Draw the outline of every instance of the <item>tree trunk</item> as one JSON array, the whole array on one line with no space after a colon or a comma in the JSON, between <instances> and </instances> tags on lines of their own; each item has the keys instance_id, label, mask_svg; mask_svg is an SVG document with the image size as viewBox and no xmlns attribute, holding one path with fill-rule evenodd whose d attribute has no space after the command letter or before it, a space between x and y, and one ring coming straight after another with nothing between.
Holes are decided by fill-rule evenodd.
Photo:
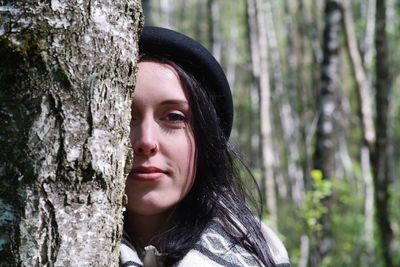
<instances>
[{"instance_id":1,"label":"tree trunk","mask_svg":"<svg viewBox=\"0 0 400 267\"><path fill-rule=\"evenodd\" d=\"M363 139L364 142L371 150L375 142L375 131L373 122L372 105L369 82L363 65L361 56L357 45L356 34L354 28L354 22L350 2L349 0L343 0L343 20L344 30L346 38L347 50L349 56L352 73L355 79L358 102L358 110L361 123Z\"/></svg>"},{"instance_id":2,"label":"tree trunk","mask_svg":"<svg viewBox=\"0 0 400 267\"><path fill-rule=\"evenodd\" d=\"M262 155L262 164L264 184L265 194L272 229L277 230L277 212L275 188L274 174L273 169L274 167L272 137L272 124L270 110L271 93L268 63L268 53L267 34L265 13L265 9L262 0L255 0L255 6L257 11L256 15L258 34L258 40L260 52L260 69L259 83L260 131Z\"/></svg>"},{"instance_id":3,"label":"tree trunk","mask_svg":"<svg viewBox=\"0 0 400 267\"><path fill-rule=\"evenodd\" d=\"M172 20L172 12L173 6L172 8L173 2L172 4L170 0L159 0L160 10L160 16L161 24L163 27L170 28L174 28L175 25L174 24Z\"/></svg>"},{"instance_id":4,"label":"tree trunk","mask_svg":"<svg viewBox=\"0 0 400 267\"><path fill-rule=\"evenodd\" d=\"M272 228L277 229L277 212L275 190L274 174L273 169L274 165L273 158L274 156L272 146L272 134L270 112L270 85L268 63L268 50L265 13L263 2L259 0L246 0L246 8L248 24L248 31L252 64L252 74L256 83L255 85L258 90L259 109L260 131L260 142L262 162L261 161L262 175L262 182L261 186L266 202Z\"/></svg>"},{"instance_id":5,"label":"tree trunk","mask_svg":"<svg viewBox=\"0 0 400 267\"><path fill-rule=\"evenodd\" d=\"M259 45L257 39L257 26L256 15L255 0L246 0L246 13L247 29L246 27L248 44L250 55L251 78L250 97L251 109L251 113L250 128L255 129L259 128L259 86L260 65L259 60L260 60L259 51L260 53ZM251 153L250 162L252 167L259 166L258 162L261 157L260 142L260 138L259 131L251 131L250 135L250 139Z\"/></svg>"},{"instance_id":6,"label":"tree trunk","mask_svg":"<svg viewBox=\"0 0 400 267\"><path fill-rule=\"evenodd\" d=\"M310 176L312 165L313 146L311 141L315 132L316 117L311 107L315 106L315 88L318 88L318 80L311 79L320 71L316 71L319 67L322 61L322 55L321 48L315 26L303 0L298 1L297 20L296 26L298 27L300 40L298 62L298 97L295 99L300 99L299 112L299 116L301 140L300 145L303 152L303 162L304 188L309 190L312 186ZM313 61L313 64L308 63Z\"/></svg>"},{"instance_id":7,"label":"tree trunk","mask_svg":"<svg viewBox=\"0 0 400 267\"><path fill-rule=\"evenodd\" d=\"M361 261L363 264L363 266L369 266L373 265L375 256L374 243L375 243L374 236L374 192L373 179L371 175L370 152L366 146L362 146L360 159L363 181L364 179L365 189L364 212L365 215L364 232L365 251L362 257Z\"/></svg>"},{"instance_id":8,"label":"tree trunk","mask_svg":"<svg viewBox=\"0 0 400 267\"><path fill-rule=\"evenodd\" d=\"M391 251L391 247L393 238L393 233L390 222L389 213L389 187L390 183L389 170L389 158L388 154L389 136L388 132L389 120L388 113L392 82L390 72L390 67L388 55L388 43L386 31L386 0L376 1L376 26L375 31L376 63L376 129L376 141L374 154L372 155L375 191L375 198L377 225L380 238L380 243L379 247L382 252L384 261L386 267L394 266L392 260L393 256Z\"/></svg>"},{"instance_id":9,"label":"tree trunk","mask_svg":"<svg viewBox=\"0 0 400 267\"><path fill-rule=\"evenodd\" d=\"M365 264L368 265L373 264L372 257L374 255L373 242L373 195L374 189L372 181L370 163L371 154L373 153L376 139L376 133L373 120L372 103L370 92L370 86L368 77L357 44L351 5L350 0L343 0L343 22L346 38L347 50L350 60L350 64L353 76L355 80L358 103L358 114L360 118L363 141L361 149L361 161L362 175L365 187L365 226L364 239L366 247L366 252L363 259ZM374 24L372 19L367 17L367 25L366 34L371 36L370 29ZM367 48L366 52L371 55L370 48L371 46L368 41L371 37L365 38ZM372 8L368 5L368 11ZM370 57L369 54L365 59ZM368 3L373 2L369 0Z\"/></svg>"},{"instance_id":10,"label":"tree trunk","mask_svg":"<svg viewBox=\"0 0 400 267\"><path fill-rule=\"evenodd\" d=\"M143 12L145 23L147 26L152 25L154 25L153 16L154 9L153 8L153 4L154 4L152 0L142 0L142 4Z\"/></svg>"},{"instance_id":11,"label":"tree trunk","mask_svg":"<svg viewBox=\"0 0 400 267\"><path fill-rule=\"evenodd\" d=\"M339 89L339 53L341 18L341 12L339 0L327 0L325 7L325 22L323 51L324 57L321 68L321 83L318 101L318 107L319 117L317 127L316 148L314 156L314 168L321 171L323 179L331 179L334 175L334 156L335 152L334 147L334 130L335 126L334 115L336 107L336 96ZM327 209L326 213L322 217L320 221L322 228L321 236L317 236L317 242L318 246L311 260L314 266L320 266L324 258L329 252L331 248L331 221L330 214L331 200L328 196L323 202Z\"/></svg>"},{"instance_id":12,"label":"tree trunk","mask_svg":"<svg viewBox=\"0 0 400 267\"><path fill-rule=\"evenodd\" d=\"M284 81L282 71L281 60L279 55L278 38L276 35L274 14L272 4L267 1L267 12L268 42L271 53L271 58L274 81L274 92L278 102L279 116L279 120L281 124L283 136L285 157L287 158L287 172L290 185L290 195L291 197L297 205L301 206L303 202L304 184L303 173L300 167L300 154L298 144L298 134L299 124L291 105L289 97L290 93L290 89L284 85ZM288 26L288 40L291 40L292 29ZM293 47L290 47L288 54L295 57L295 53L293 53ZM297 60L292 58L288 60L288 65L291 65L291 60ZM294 91L293 85L291 88Z\"/></svg>"},{"instance_id":13,"label":"tree trunk","mask_svg":"<svg viewBox=\"0 0 400 267\"><path fill-rule=\"evenodd\" d=\"M220 5L219 0L207 0L207 11L209 17L208 20L209 20L208 25L209 29L210 45L213 56L217 59L218 62L222 61L221 60L221 55L222 49L220 31Z\"/></svg>"},{"instance_id":14,"label":"tree trunk","mask_svg":"<svg viewBox=\"0 0 400 267\"><path fill-rule=\"evenodd\" d=\"M374 54L373 50L374 46L374 38L375 24L376 4L376 0L368 0L366 1L362 1L362 3L365 7L365 11L364 15L366 19L366 23L364 35L362 42L363 60L365 68L368 70L367 72L368 74L371 69Z\"/></svg>"},{"instance_id":15,"label":"tree trunk","mask_svg":"<svg viewBox=\"0 0 400 267\"><path fill-rule=\"evenodd\" d=\"M1 6L0 55L1 59L0 72L0 150L0 266L118 266L119 243L122 232L122 214L126 164L129 153L130 96L134 88L138 32L142 20L139 2L134 0L58 1L15 0Z\"/></svg>"}]
</instances>

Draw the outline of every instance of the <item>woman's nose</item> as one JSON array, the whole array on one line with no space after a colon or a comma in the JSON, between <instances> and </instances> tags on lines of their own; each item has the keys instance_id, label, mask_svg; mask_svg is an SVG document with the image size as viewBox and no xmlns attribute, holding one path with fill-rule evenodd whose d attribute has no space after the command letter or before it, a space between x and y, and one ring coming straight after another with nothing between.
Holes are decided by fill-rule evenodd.
<instances>
[{"instance_id":1,"label":"woman's nose","mask_svg":"<svg viewBox=\"0 0 400 267\"><path fill-rule=\"evenodd\" d=\"M143 122L135 126L131 127L131 135L130 135L133 148L135 155L144 155L148 156L154 154L158 149L157 140L155 131L154 127L151 123L147 121L143 121Z\"/></svg>"}]
</instances>

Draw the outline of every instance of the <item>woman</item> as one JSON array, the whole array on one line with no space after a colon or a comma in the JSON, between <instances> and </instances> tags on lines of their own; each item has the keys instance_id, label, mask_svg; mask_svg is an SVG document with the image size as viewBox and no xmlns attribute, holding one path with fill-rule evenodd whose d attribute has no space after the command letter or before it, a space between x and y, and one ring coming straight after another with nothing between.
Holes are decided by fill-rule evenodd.
<instances>
[{"instance_id":1,"label":"woman","mask_svg":"<svg viewBox=\"0 0 400 267\"><path fill-rule=\"evenodd\" d=\"M121 251L121 266L289 266L286 250L275 234L260 222L245 205L245 194L241 186L238 165L240 161L233 151L228 142L232 126L233 112L230 87L220 66L208 51L197 42L182 34L158 27L144 27L139 43L140 60L138 66L137 82L132 103L131 141L134 152L132 170L127 178L126 189L128 200L124 226L125 230Z\"/></svg>"}]
</instances>

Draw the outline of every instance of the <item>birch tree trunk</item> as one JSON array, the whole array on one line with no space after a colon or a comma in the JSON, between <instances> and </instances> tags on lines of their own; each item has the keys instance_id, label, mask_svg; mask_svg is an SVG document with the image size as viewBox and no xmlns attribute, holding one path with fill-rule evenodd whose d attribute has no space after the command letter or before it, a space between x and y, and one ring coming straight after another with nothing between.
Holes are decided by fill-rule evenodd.
<instances>
[{"instance_id":1,"label":"birch tree trunk","mask_svg":"<svg viewBox=\"0 0 400 267\"><path fill-rule=\"evenodd\" d=\"M154 13L153 7L154 3L153 0L142 0L142 6L144 18L147 26L152 25L154 25L153 16L153 11Z\"/></svg>"},{"instance_id":2,"label":"birch tree trunk","mask_svg":"<svg viewBox=\"0 0 400 267\"><path fill-rule=\"evenodd\" d=\"M55 1L16 0L0 2L0 87L0 149L0 266L118 266L119 243L122 232L122 217L125 176L125 167L129 150L130 97L134 87L138 33L142 21L140 3L134 0Z\"/></svg>"},{"instance_id":3,"label":"birch tree trunk","mask_svg":"<svg viewBox=\"0 0 400 267\"><path fill-rule=\"evenodd\" d=\"M363 53L363 58L364 66L365 66L367 70L370 70L372 64L374 53L373 49L374 47L374 40L375 22L376 4L376 0L368 0L362 2L365 7L365 14L364 12L366 23L364 37L362 41ZM370 72L369 71L366 73L368 74Z\"/></svg>"},{"instance_id":4,"label":"birch tree trunk","mask_svg":"<svg viewBox=\"0 0 400 267\"><path fill-rule=\"evenodd\" d=\"M166 28L172 28L174 27L174 23L172 21L172 12L173 6L172 8L173 3L169 0L159 0L160 11L161 25Z\"/></svg>"},{"instance_id":5,"label":"birch tree trunk","mask_svg":"<svg viewBox=\"0 0 400 267\"><path fill-rule=\"evenodd\" d=\"M297 134L299 129L299 124L291 105L289 97L290 91L283 88L285 88L282 70L281 61L279 54L278 39L275 28L275 20L272 3L266 1L267 22L266 24L268 28L268 43L271 54L271 58L274 81L274 91L279 103L279 117L282 127L283 139L285 146L284 148L287 159L287 170L290 187L291 197L297 205L301 206L303 202L304 185L303 172L299 165L300 159L300 153L299 151Z\"/></svg>"},{"instance_id":6,"label":"birch tree trunk","mask_svg":"<svg viewBox=\"0 0 400 267\"><path fill-rule=\"evenodd\" d=\"M259 45L257 39L257 26L256 15L255 0L246 0L246 13L247 29L246 27L248 44L250 55L251 81L250 94L251 112L250 129L255 129L259 128L259 88L260 60L259 51L260 53ZM261 157L260 142L260 138L259 131L251 131L250 135L251 155L250 161L253 166L259 166L258 162Z\"/></svg>"},{"instance_id":7,"label":"birch tree trunk","mask_svg":"<svg viewBox=\"0 0 400 267\"><path fill-rule=\"evenodd\" d=\"M350 64L353 75L355 79L358 103L358 114L360 119L363 142L361 149L361 160L360 160L365 188L365 202L364 207L365 215L364 236L366 248L366 252L363 259L366 265L372 264L372 257L374 251L373 246L374 241L373 236L373 214L374 210L373 201L373 197L374 187L372 182L370 161L371 155L373 152L376 139L376 133L373 118L373 107L370 92L371 91L368 77L357 44L356 35L354 27L354 21L352 13L351 4L349 0L343 0L343 22L346 39L347 50L350 60ZM367 16L367 27L366 31L368 35L373 24ZM366 38L367 52L371 55L370 49L369 38ZM372 8L368 5L368 10ZM373 1L369 0L369 3Z\"/></svg>"},{"instance_id":8,"label":"birch tree trunk","mask_svg":"<svg viewBox=\"0 0 400 267\"><path fill-rule=\"evenodd\" d=\"M259 85L260 129L262 156L262 164L264 184L265 193L269 215L270 217L271 227L275 230L277 230L277 212L274 174L273 167L274 169L272 135L272 124L270 110L271 93L268 63L268 51L267 34L265 12L265 7L262 0L255 0L255 6L257 11L256 15L258 34L258 40L260 52L260 68Z\"/></svg>"},{"instance_id":9,"label":"birch tree trunk","mask_svg":"<svg viewBox=\"0 0 400 267\"><path fill-rule=\"evenodd\" d=\"M389 101L391 93L392 80L390 73L390 69L388 49L388 43L386 31L386 0L376 1L376 20L375 37L376 59L376 108L377 112L376 117L376 139L375 150L373 156L373 167L375 191L375 199L377 224L380 241L379 247L382 252L384 261L386 267L394 266L392 260L393 258L391 249L392 249L393 232L391 227L389 213L389 187L390 183L389 170L389 154L388 156L389 136L388 130L389 124L389 118L388 114L389 108Z\"/></svg>"},{"instance_id":10,"label":"birch tree trunk","mask_svg":"<svg viewBox=\"0 0 400 267\"><path fill-rule=\"evenodd\" d=\"M375 142L375 133L372 110L372 103L370 93L370 85L362 62L362 58L358 49L354 26L354 22L350 2L349 0L343 0L343 20L344 30L346 38L347 50L350 60L350 64L353 75L355 79L358 102L358 110L361 123L363 138L364 143L371 149Z\"/></svg>"},{"instance_id":11,"label":"birch tree trunk","mask_svg":"<svg viewBox=\"0 0 400 267\"><path fill-rule=\"evenodd\" d=\"M258 90L259 103L260 137L262 164L262 186L263 193L266 199L268 212L270 216L271 227L277 231L277 213L274 174L273 170L274 164L273 159L272 136L270 108L270 85L268 65L268 50L266 26L265 9L261 0L246 0L246 11L248 23L248 29L250 52L251 53L252 73L253 77L256 82L256 86Z\"/></svg>"},{"instance_id":12,"label":"birch tree trunk","mask_svg":"<svg viewBox=\"0 0 400 267\"><path fill-rule=\"evenodd\" d=\"M209 33L210 45L213 56L217 59L218 62L222 61L221 60L222 46L221 42L220 29L220 5L219 0L207 0L207 11L209 17L208 19L209 21L208 25L209 29Z\"/></svg>"},{"instance_id":13,"label":"birch tree trunk","mask_svg":"<svg viewBox=\"0 0 400 267\"><path fill-rule=\"evenodd\" d=\"M331 179L334 175L334 141L334 129L335 127L334 114L336 107L336 96L339 89L339 54L341 19L341 8L338 0L327 0L325 6L325 22L323 51L324 57L321 68L321 81L320 92L318 100L318 107L319 117L317 127L316 148L314 156L314 168L321 171L323 179ZM318 246L312 259L313 266L320 266L324 258L331 249L331 223L330 212L331 200L328 196L323 202L327 209L326 213L322 217L320 221L322 227L322 231L321 235L317 237L317 242Z\"/></svg>"}]
</instances>

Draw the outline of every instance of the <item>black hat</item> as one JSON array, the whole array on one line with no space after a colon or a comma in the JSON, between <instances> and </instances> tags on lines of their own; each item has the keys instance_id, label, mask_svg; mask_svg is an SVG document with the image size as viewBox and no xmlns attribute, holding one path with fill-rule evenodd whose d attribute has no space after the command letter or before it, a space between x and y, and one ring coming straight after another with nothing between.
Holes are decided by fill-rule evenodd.
<instances>
[{"instance_id":1,"label":"black hat","mask_svg":"<svg viewBox=\"0 0 400 267\"><path fill-rule=\"evenodd\" d=\"M232 128L233 114L233 102L230 87L224 72L219 64L209 51L198 42L183 34L164 28L149 26L145 26L142 31L139 42L139 53L153 55L162 56L170 59L179 65L194 76L198 81L206 87L215 98L214 105L222 125L223 131L228 140Z\"/></svg>"}]
</instances>

